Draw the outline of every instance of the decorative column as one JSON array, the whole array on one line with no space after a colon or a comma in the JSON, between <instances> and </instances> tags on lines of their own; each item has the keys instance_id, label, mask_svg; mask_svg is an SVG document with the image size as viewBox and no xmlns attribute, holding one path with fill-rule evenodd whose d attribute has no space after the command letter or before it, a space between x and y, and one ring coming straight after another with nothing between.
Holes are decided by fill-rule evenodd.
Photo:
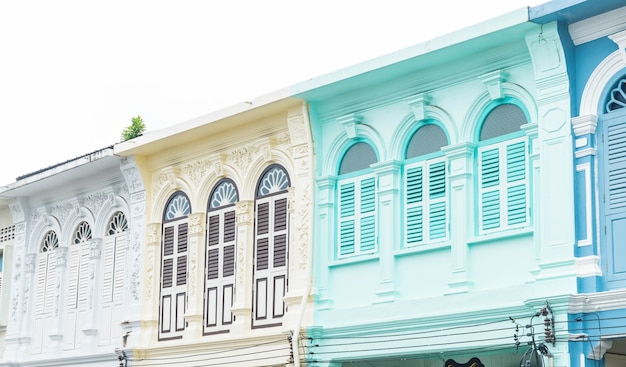
<instances>
[{"instance_id":1,"label":"decorative column","mask_svg":"<svg viewBox=\"0 0 626 367\"><path fill-rule=\"evenodd\" d=\"M596 131L598 119L595 115L574 117L571 122L575 138L574 142L575 154L575 184L576 227L576 245L575 250L576 272L579 283L579 293L591 293L601 291L598 287L598 278L602 276L600 261L599 246L595 245L598 235L596 231L597 225L596 219L597 207L596 194L598 189L597 185L597 136Z\"/></svg>"},{"instance_id":2,"label":"decorative column","mask_svg":"<svg viewBox=\"0 0 626 367\"><path fill-rule=\"evenodd\" d=\"M284 300L288 310L284 318L284 325L290 328L297 326L298 318L305 310L301 307L304 298L308 298L311 293L312 279L312 245L313 197L313 167L312 142L307 110L305 104L288 110L288 124L291 146L292 158L294 162L294 171L292 175L292 182L289 194L289 260L289 288Z\"/></svg>"},{"instance_id":3,"label":"decorative column","mask_svg":"<svg viewBox=\"0 0 626 367\"><path fill-rule=\"evenodd\" d=\"M131 347L139 345L138 334L142 327L142 293L148 291L152 285L148 283L142 283L147 269L144 269L144 248L146 220L146 191L137 165L133 157L127 157L121 160L120 168L128 188L130 206L129 211L130 220L129 225L128 245L126 253L125 280L125 294L123 310L123 320L127 320L122 327L125 333L122 337L126 346Z\"/></svg>"},{"instance_id":4,"label":"decorative column","mask_svg":"<svg viewBox=\"0 0 626 367\"><path fill-rule=\"evenodd\" d=\"M143 296L145 300L143 311L141 317L142 327L132 332L142 331L139 339L140 345L149 345L158 339L158 318L159 306L160 284L160 273L161 267L160 260L161 256L160 252L161 238L161 223L156 223L151 223L146 226L145 261L145 271L143 274L142 281L144 285ZM129 325L124 325L123 328L128 329Z\"/></svg>"},{"instance_id":5,"label":"decorative column","mask_svg":"<svg viewBox=\"0 0 626 367\"><path fill-rule=\"evenodd\" d=\"M36 278L35 274L37 266L37 253L26 254L25 262L24 279L22 305L22 320L24 321L22 327L19 340L19 350L17 354L18 359L27 358L30 354L30 344L32 340L32 330L34 314L34 304L36 296Z\"/></svg>"},{"instance_id":6,"label":"decorative column","mask_svg":"<svg viewBox=\"0 0 626 367\"><path fill-rule=\"evenodd\" d=\"M314 256L318 265L315 267L314 278L314 292L316 296L316 310L322 310L331 309L332 301L328 293L328 281L329 265L335 258L337 249L336 244L336 232L333 212L335 208L335 197L336 177L318 177L317 182L316 205L315 211L317 216L314 223L315 233L315 245L313 249Z\"/></svg>"},{"instance_id":7,"label":"decorative column","mask_svg":"<svg viewBox=\"0 0 626 367\"><path fill-rule=\"evenodd\" d=\"M254 241L254 200L242 200L236 203L237 246L236 253L235 297L234 303L231 310L235 318L232 329L236 333L244 333L251 329L252 313L252 276Z\"/></svg>"},{"instance_id":8,"label":"decorative column","mask_svg":"<svg viewBox=\"0 0 626 367\"><path fill-rule=\"evenodd\" d=\"M442 148L449 161L448 177L450 196L450 224L451 260L451 276L446 294L467 293L472 283L467 277L467 238L473 236L476 226L473 206L469 201L473 197L471 174L474 156L475 146L470 143L463 143Z\"/></svg>"},{"instance_id":9,"label":"decorative column","mask_svg":"<svg viewBox=\"0 0 626 367\"><path fill-rule=\"evenodd\" d=\"M556 22L540 26L526 35L526 42L532 61L537 89L538 138L531 143L539 153L539 168L533 174L538 174L538 191L533 194L541 196L534 210L535 235L539 237L540 245L540 253L538 265L541 270L536 279L551 279L572 276L574 261L571 254L575 239L574 216L573 161L571 128L569 122L571 114L570 107L571 101L566 61ZM576 291L575 281L570 289L563 289L563 292Z\"/></svg>"},{"instance_id":10,"label":"decorative column","mask_svg":"<svg viewBox=\"0 0 626 367\"><path fill-rule=\"evenodd\" d=\"M57 356L61 354L63 350L63 317L65 314L65 301L67 298L66 287L61 285L67 284L67 267L69 247L61 246L54 250L56 257L55 292L54 312L50 321L50 331L48 336L50 339L50 343L48 347L48 354L51 356Z\"/></svg>"},{"instance_id":11,"label":"decorative column","mask_svg":"<svg viewBox=\"0 0 626 367\"><path fill-rule=\"evenodd\" d=\"M400 222L400 213L401 213L399 196L401 179L400 178L401 164L397 161L389 161L375 164L372 167L377 176L377 195L378 199L377 218L377 242L379 253L379 261L380 277L377 293L376 291L377 298L373 303L381 303L394 301L396 294L393 277L394 271L394 251L400 242L399 232L397 227Z\"/></svg>"},{"instance_id":12,"label":"decorative column","mask_svg":"<svg viewBox=\"0 0 626 367\"><path fill-rule=\"evenodd\" d=\"M185 313L185 320L187 324L183 339L188 341L196 339L202 335L203 329L202 325L203 321L204 273L204 263L206 223L205 212L192 213L188 217L189 229L188 233L189 243L188 241L187 296L187 309Z\"/></svg>"},{"instance_id":13,"label":"decorative column","mask_svg":"<svg viewBox=\"0 0 626 367\"><path fill-rule=\"evenodd\" d=\"M30 338L25 336L29 335L29 324L27 316L28 302L25 303L24 296L31 291L32 287L30 284L32 276L32 272L27 276L25 260L27 255L26 238L26 234L27 224L26 219L29 215L25 211L29 207L24 199L15 199L8 203L15 226L14 246L10 283L5 280L4 284L9 284L9 287L4 287L5 292L9 291L10 295L9 308L4 312L8 312L7 328L5 339L5 349L3 359L7 361L14 361L22 359L26 356L19 353L21 343L26 343L26 348L22 348L22 351L27 351Z\"/></svg>"},{"instance_id":14,"label":"decorative column","mask_svg":"<svg viewBox=\"0 0 626 367\"><path fill-rule=\"evenodd\" d=\"M98 343L97 335L98 331L98 314L101 295L98 291L99 287L102 282L100 271L103 242L103 238L94 238L87 244L89 247L89 279L87 293L87 307L84 318L84 323L82 331L85 336L81 344L81 350L84 352L93 352L97 349Z\"/></svg>"}]
</instances>

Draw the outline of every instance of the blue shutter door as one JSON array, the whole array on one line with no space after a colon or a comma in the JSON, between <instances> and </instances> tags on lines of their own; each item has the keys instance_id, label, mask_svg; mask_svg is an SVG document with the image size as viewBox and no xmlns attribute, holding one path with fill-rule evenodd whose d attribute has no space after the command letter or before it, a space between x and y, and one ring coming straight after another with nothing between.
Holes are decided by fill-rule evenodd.
<instances>
[{"instance_id":1,"label":"blue shutter door","mask_svg":"<svg viewBox=\"0 0 626 367\"><path fill-rule=\"evenodd\" d=\"M602 232L606 249L607 277L609 281L609 290L626 286L626 116L621 112L614 117L605 121L603 132L604 136L603 157L604 168L600 175L604 178L603 190L604 228Z\"/></svg>"}]
</instances>

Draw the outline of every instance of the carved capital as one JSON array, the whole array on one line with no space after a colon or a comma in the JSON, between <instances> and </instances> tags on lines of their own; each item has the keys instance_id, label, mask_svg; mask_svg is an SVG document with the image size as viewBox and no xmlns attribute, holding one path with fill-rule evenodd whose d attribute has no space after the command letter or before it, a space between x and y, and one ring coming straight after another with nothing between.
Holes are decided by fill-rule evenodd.
<instances>
[{"instance_id":1,"label":"carved capital","mask_svg":"<svg viewBox=\"0 0 626 367\"><path fill-rule=\"evenodd\" d=\"M36 264L37 254L27 254L25 260L24 269L26 273L34 273L36 266Z\"/></svg>"},{"instance_id":2,"label":"carved capital","mask_svg":"<svg viewBox=\"0 0 626 367\"><path fill-rule=\"evenodd\" d=\"M89 257L91 260L100 259L101 255L102 247L102 239L98 238L96 239L92 239L89 243L89 251L90 257Z\"/></svg>"},{"instance_id":3,"label":"carved capital","mask_svg":"<svg viewBox=\"0 0 626 367\"><path fill-rule=\"evenodd\" d=\"M146 245L150 246L151 245L153 246L158 244L160 240L161 224L162 223L151 223L146 226L145 234L146 238Z\"/></svg>"},{"instance_id":4,"label":"carved capital","mask_svg":"<svg viewBox=\"0 0 626 367\"><path fill-rule=\"evenodd\" d=\"M204 233L205 229L205 212L199 212L197 213L193 213L188 216L189 230L189 235L196 235Z\"/></svg>"},{"instance_id":5,"label":"carved capital","mask_svg":"<svg viewBox=\"0 0 626 367\"><path fill-rule=\"evenodd\" d=\"M56 263L57 267L66 267L67 265L67 256L69 251L69 247L61 246L63 247L59 247L54 251L56 254Z\"/></svg>"},{"instance_id":6,"label":"carved capital","mask_svg":"<svg viewBox=\"0 0 626 367\"><path fill-rule=\"evenodd\" d=\"M236 203L236 208L237 224L251 224L253 220L253 213L254 202L250 200L243 200Z\"/></svg>"}]
</instances>

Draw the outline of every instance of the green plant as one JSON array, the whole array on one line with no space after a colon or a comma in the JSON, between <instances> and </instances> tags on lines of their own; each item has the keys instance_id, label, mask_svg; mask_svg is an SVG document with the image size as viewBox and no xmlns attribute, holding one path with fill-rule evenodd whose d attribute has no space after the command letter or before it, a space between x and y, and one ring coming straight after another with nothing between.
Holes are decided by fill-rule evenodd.
<instances>
[{"instance_id":1,"label":"green plant","mask_svg":"<svg viewBox=\"0 0 626 367\"><path fill-rule=\"evenodd\" d=\"M131 125L127 127L122 131L121 135L122 141L129 140L141 135L145 131L146 127L144 123L142 118L138 115L139 116L131 118Z\"/></svg>"}]
</instances>

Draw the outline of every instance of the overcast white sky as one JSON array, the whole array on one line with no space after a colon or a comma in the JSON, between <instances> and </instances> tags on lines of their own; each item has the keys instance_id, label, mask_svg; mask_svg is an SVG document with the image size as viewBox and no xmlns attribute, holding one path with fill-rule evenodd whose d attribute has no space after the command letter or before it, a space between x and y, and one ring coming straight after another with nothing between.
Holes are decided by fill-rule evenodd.
<instances>
[{"instance_id":1,"label":"overcast white sky","mask_svg":"<svg viewBox=\"0 0 626 367\"><path fill-rule=\"evenodd\" d=\"M544 0L387 0L381 1L359 0L178 0L174 1L146 0L1 0L0 5L0 186L14 182L16 177L112 145L120 140L120 134L134 116L141 115L150 131L159 129L358 63L422 42L525 6L542 4Z\"/></svg>"}]
</instances>

